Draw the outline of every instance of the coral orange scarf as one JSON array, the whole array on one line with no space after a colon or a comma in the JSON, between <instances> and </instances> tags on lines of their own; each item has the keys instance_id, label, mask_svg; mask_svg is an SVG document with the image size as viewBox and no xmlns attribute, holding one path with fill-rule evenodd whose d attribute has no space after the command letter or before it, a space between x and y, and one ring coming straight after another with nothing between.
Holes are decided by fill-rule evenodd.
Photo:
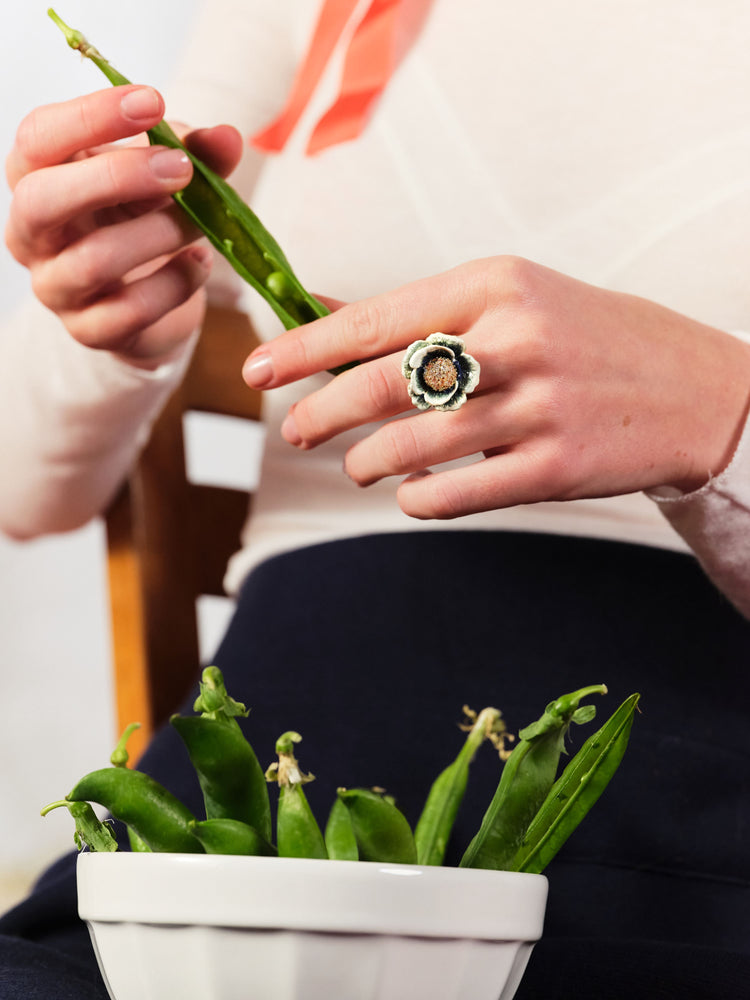
<instances>
[{"instance_id":1,"label":"coral orange scarf","mask_svg":"<svg viewBox=\"0 0 750 1000\"><path fill-rule=\"evenodd\" d=\"M342 77L337 98L315 125L305 150L310 155L330 146L355 138L365 127L377 101L395 70L417 36L427 14L431 0L371 0L353 34L344 58ZM325 0L307 53L295 77L287 102L278 117L269 125L251 137L251 144L268 152L278 152L283 148L305 109L343 32L360 0Z\"/></svg>"}]
</instances>

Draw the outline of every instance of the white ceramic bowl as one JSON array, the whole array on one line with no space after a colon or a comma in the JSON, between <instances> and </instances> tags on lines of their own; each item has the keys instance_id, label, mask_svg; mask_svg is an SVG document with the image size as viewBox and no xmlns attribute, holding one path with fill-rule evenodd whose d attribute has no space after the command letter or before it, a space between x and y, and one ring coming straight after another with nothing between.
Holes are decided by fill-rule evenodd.
<instances>
[{"instance_id":1,"label":"white ceramic bowl","mask_svg":"<svg viewBox=\"0 0 750 1000\"><path fill-rule=\"evenodd\" d=\"M510 1000L514 995L535 941L541 936L547 895L547 879L542 875L376 863L204 855L118 853L82 853L78 860L79 913L89 926L102 972L113 1000L315 1000Z\"/></svg>"}]
</instances>

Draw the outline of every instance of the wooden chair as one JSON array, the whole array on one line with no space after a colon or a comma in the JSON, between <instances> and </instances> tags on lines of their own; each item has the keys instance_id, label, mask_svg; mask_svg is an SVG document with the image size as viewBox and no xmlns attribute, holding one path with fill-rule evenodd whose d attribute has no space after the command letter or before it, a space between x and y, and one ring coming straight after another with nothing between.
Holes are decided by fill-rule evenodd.
<instances>
[{"instance_id":1,"label":"wooden chair","mask_svg":"<svg viewBox=\"0 0 750 1000\"><path fill-rule=\"evenodd\" d=\"M240 530L247 517L250 497L245 491L190 483L186 475L183 415L192 410L260 420L261 394L250 390L240 379L241 364L257 341L246 315L230 309L211 307L208 313L190 368L154 426L149 442L106 516L107 543L117 719L120 733L129 722L142 722L127 744L133 760L138 756L151 734L176 708L198 676L200 665L195 601L202 594L223 595L222 580L228 558L239 546Z\"/></svg>"}]
</instances>

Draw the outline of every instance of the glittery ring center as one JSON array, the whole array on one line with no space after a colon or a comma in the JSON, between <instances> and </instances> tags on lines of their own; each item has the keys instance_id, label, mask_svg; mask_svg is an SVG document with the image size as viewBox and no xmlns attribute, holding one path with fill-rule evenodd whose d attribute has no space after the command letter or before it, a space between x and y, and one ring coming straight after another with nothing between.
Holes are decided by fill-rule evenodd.
<instances>
[{"instance_id":1,"label":"glittery ring center","mask_svg":"<svg viewBox=\"0 0 750 1000\"><path fill-rule=\"evenodd\" d=\"M402 372L408 383L408 391L413 404L417 409L456 410L466 402L467 395L475 389L479 381L480 367L477 361L465 351L464 341L457 337L437 332L410 345L403 358Z\"/></svg>"}]
</instances>

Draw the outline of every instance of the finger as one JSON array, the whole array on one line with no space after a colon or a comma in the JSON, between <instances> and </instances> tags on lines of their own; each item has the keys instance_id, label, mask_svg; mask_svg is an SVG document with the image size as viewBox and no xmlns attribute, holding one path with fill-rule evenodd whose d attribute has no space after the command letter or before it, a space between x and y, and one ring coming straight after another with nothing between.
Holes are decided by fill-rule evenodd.
<instances>
[{"instance_id":1,"label":"finger","mask_svg":"<svg viewBox=\"0 0 750 1000\"><path fill-rule=\"evenodd\" d=\"M169 208L95 230L71 244L56 256L45 259L32 268L32 286L35 294L44 305L57 312L81 307L91 302L95 296L110 291L136 269L161 257L172 255L196 238L195 230L183 212L175 208Z\"/></svg>"},{"instance_id":2,"label":"finger","mask_svg":"<svg viewBox=\"0 0 750 1000\"><path fill-rule=\"evenodd\" d=\"M415 473L428 467L479 454L489 447L498 452L502 452L517 442L526 429L527 422L523 407L512 397L491 393L472 398L467 405L454 412L428 412L387 423L349 449L345 461L345 471L354 482L361 486L367 486L387 476Z\"/></svg>"},{"instance_id":3,"label":"finger","mask_svg":"<svg viewBox=\"0 0 750 1000\"><path fill-rule=\"evenodd\" d=\"M225 177L232 173L242 157L244 146L244 140L238 130L232 126L226 125L220 125L212 128L197 129L185 135L183 141L193 154L206 163L218 174Z\"/></svg>"},{"instance_id":4,"label":"finger","mask_svg":"<svg viewBox=\"0 0 750 1000\"><path fill-rule=\"evenodd\" d=\"M18 129L15 142L6 160L6 174L12 190L23 176L40 168L62 163L84 150L132 136L157 124L164 115L164 102L160 94L151 87L129 86L110 88L64 102L41 107L30 113L22 122Z\"/></svg>"},{"instance_id":5,"label":"finger","mask_svg":"<svg viewBox=\"0 0 750 1000\"><path fill-rule=\"evenodd\" d=\"M186 185L192 175L192 165L184 151L160 147L116 149L88 159L35 171L22 179L16 187L9 220L9 238L12 252L23 262L24 253L54 252L59 248L60 236L69 224L86 214L132 202L148 201L180 189Z\"/></svg>"},{"instance_id":6,"label":"finger","mask_svg":"<svg viewBox=\"0 0 750 1000\"><path fill-rule=\"evenodd\" d=\"M288 442L304 449L311 448L348 429L401 413L411 407L406 381L401 373L399 360L392 356L344 372L321 389L305 397L296 404L282 427L282 433Z\"/></svg>"},{"instance_id":7,"label":"finger","mask_svg":"<svg viewBox=\"0 0 750 1000\"><path fill-rule=\"evenodd\" d=\"M554 494L545 487L545 482L552 482L547 475L548 460L535 450L519 448L457 468L433 473L426 470L409 477L399 487L397 494L400 507L407 515L420 519L454 519L461 516L554 498Z\"/></svg>"},{"instance_id":8,"label":"finger","mask_svg":"<svg viewBox=\"0 0 750 1000\"><path fill-rule=\"evenodd\" d=\"M81 343L89 347L137 355L146 349L139 346L145 331L172 310L188 300L205 282L210 271L212 256L210 249L202 245L190 248L172 259L152 274L125 285L110 296L103 297L87 308L61 316L71 334Z\"/></svg>"},{"instance_id":9,"label":"finger","mask_svg":"<svg viewBox=\"0 0 750 1000\"><path fill-rule=\"evenodd\" d=\"M351 361L380 357L404 348L413 341L437 331L461 335L469 330L477 315L478 303L484 303L486 296L476 294L477 271L472 276L463 265L442 275L423 279L386 294L346 305L331 315L285 333L251 354L243 370L243 378L254 388L268 388L282 385L324 370L329 370Z\"/></svg>"}]
</instances>

